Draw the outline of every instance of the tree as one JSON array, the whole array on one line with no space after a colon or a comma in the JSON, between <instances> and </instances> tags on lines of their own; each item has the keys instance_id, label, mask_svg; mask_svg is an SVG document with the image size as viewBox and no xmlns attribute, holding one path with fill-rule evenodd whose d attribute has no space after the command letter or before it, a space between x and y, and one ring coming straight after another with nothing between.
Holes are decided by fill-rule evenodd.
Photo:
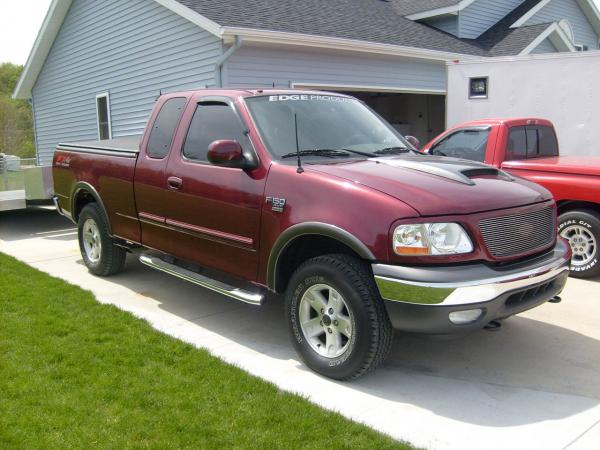
<instances>
[{"instance_id":1,"label":"tree","mask_svg":"<svg viewBox=\"0 0 600 450\"><path fill-rule=\"evenodd\" d=\"M10 97L15 88L24 67L8 63L4 63L0 65L0 153L12 154L24 157L35 157L35 148L33 138L32 113L30 105L27 101L21 100L15 100Z\"/></svg>"}]
</instances>

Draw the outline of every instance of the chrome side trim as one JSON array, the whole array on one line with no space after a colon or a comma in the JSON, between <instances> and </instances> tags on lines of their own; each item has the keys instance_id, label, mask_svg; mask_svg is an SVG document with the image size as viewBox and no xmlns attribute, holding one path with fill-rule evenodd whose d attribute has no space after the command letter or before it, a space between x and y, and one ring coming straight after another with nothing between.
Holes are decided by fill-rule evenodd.
<instances>
[{"instance_id":1,"label":"chrome side trim","mask_svg":"<svg viewBox=\"0 0 600 450\"><path fill-rule=\"evenodd\" d=\"M190 282L237 300L250 304L258 306L262 305L264 299L264 295L250 292L229 285L183 268L173 264L168 263L159 258L150 255L142 254L139 259L141 263L150 267L164 272Z\"/></svg>"}]
</instances>

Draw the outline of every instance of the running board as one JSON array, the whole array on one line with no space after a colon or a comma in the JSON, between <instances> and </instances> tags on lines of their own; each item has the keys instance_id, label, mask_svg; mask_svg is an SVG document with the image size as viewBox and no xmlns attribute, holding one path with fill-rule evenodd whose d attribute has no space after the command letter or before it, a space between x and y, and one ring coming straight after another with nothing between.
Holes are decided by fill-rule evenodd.
<instances>
[{"instance_id":1,"label":"running board","mask_svg":"<svg viewBox=\"0 0 600 450\"><path fill-rule=\"evenodd\" d=\"M229 297L249 304L260 306L263 302L264 296L260 294L254 293L237 288L178 266L164 261L158 257L142 254L139 258L140 262L150 267L167 273Z\"/></svg>"}]
</instances>

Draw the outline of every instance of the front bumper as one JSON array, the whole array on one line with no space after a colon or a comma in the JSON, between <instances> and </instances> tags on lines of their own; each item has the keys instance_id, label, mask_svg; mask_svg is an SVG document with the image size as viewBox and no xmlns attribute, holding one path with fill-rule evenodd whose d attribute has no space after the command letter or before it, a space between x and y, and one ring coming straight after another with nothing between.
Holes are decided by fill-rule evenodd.
<instances>
[{"instance_id":1,"label":"front bumper","mask_svg":"<svg viewBox=\"0 0 600 450\"><path fill-rule=\"evenodd\" d=\"M568 244L560 238L553 249L543 255L520 263L512 264L509 267L493 268L481 263L436 267L410 267L372 264L373 274L394 329L412 332L449 334L483 327L493 320L506 318L542 304L561 293L568 277L568 270L571 253ZM480 310L477 317L477 311L472 311L472 321L456 321L457 314L452 314L454 321L451 320L451 313L463 314L462 311Z\"/></svg>"}]
</instances>

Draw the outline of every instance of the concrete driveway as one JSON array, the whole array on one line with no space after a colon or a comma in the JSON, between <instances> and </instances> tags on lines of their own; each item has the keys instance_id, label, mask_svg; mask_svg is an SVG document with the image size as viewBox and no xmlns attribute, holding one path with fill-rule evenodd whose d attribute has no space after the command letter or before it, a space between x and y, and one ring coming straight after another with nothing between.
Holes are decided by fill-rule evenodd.
<instances>
[{"instance_id":1,"label":"concrete driveway","mask_svg":"<svg viewBox=\"0 0 600 450\"><path fill-rule=\"evenodd\" d=\"M560 304L548 304L507 321L500 332L483 331L453 340L436 340L397 333L392 354L384 368L355 382L339 383L314 375L299 362L288 339L281 302L275 296L263 308L242 304L145 267L131 257L123 274L106 279L97 278L87 273L79 254L74 226L51 209L40 208L17 212L0 213L0 251L14 256L41 270L93 291L100 302L113 304L149 321L157 329L210 351L225 360L290 391L298 392L312 401L395 437L425 448L444 449L600 449L600 282L570 279Z\"/></svg>"}]
</instances>

